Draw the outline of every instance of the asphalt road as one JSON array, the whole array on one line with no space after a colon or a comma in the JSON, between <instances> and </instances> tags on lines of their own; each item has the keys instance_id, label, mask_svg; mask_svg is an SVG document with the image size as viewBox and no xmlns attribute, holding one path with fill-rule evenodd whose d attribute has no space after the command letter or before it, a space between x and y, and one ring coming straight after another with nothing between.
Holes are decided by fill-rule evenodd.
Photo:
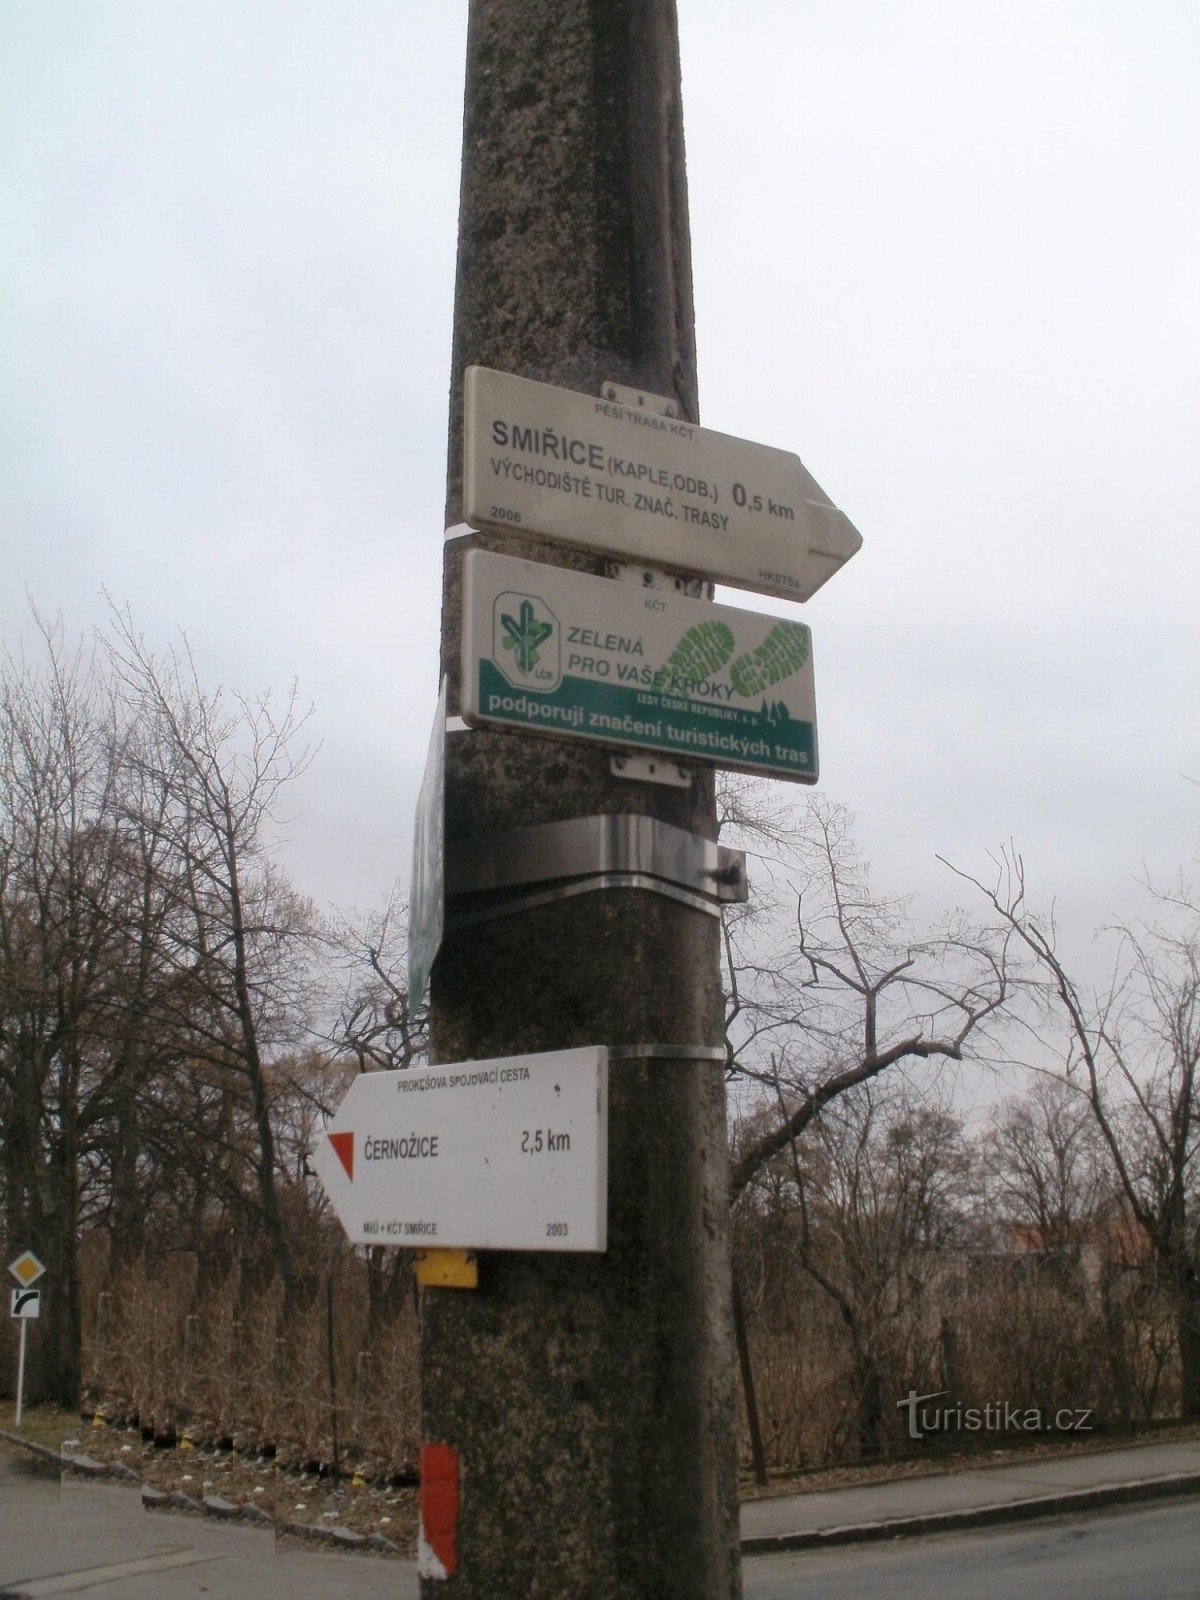
<instances>
[{"instance_id":1,"label":"asphalt road","mask_svg":"<svg viewBox=\"0 0 1200 1600\"><path fill-rule=\"evenodd\" d=\"M1192 1499L1161 1505L918 1540L746 1558L743 1569L746 1600L961 1600L1200 1600L1200 1500Z\"/></svg>"}]
</instances>

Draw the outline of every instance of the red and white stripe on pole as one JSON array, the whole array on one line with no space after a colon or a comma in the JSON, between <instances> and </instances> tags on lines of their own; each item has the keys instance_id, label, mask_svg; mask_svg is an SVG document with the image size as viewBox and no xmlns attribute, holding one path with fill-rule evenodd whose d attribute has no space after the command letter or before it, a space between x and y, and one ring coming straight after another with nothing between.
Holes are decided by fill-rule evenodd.
<instances>
[{"instance_id":1,"label":"red and white stripe on pole","mask_svg":"<svg viewBox=\"0 0 1200 1600\"><path fill-rule=\"evenodd\" d=\"M418 1542L418 1569L420 1577L428 1579L448 1579L457 1572L457 1529L460 1499L458 1457L453 1447L443 1444L423 1444L420 1448L420 1520Z\"/></svg>"}]
</instances>

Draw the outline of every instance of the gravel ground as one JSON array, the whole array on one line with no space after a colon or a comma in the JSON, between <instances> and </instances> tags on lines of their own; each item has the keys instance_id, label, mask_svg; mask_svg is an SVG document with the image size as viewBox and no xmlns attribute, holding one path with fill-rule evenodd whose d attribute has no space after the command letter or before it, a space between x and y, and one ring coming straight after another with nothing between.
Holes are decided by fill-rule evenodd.
<instances>
[{"instance_id":1,"label":"gravel ground","mask_svg":"<svg viewBox=\"0 0 1200 1600\"><path fill-rule=\"evenodd\" d=\"M110 1426L92 1426L70 1413L45 1406L27 1410L20 1435L38 1444L107 1465L120 1462L140 1484L165 1493L183 1493L198 1502L215 1497L234 1506L254 1505L271 1515L278 1525L287 1524L347 1529L365 1536L378 1534L392 1542L404 1556L414 1554L417 1528L417 1492L415 1487L392 1487L355 1478L334 1480L309 1473L276 1468L274 1462L252 1454L202 1446L162 1448L143 1440L139 1430Z\"/></svg>"}]
</instances>

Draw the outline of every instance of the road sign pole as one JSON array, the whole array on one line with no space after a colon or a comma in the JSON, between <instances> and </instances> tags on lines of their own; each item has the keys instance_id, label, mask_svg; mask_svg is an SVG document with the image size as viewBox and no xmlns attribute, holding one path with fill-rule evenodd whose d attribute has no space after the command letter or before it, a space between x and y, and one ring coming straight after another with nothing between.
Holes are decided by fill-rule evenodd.
<instances>
[{"instance_id":1,"label":"road sign pole","mask_svg":"<svg viewBox=\"0 0 1200 1600\"><path fill-rule=\"evenodd\" d=\"M608 1251L578 1255L483 1251L477 1291L426 1290L422 1320L423 1510L426 1520L423 1592L500 1600L537 1593L629 1600L650 1596L729 1600L739 1593L733 1364L726 1209L726 1147L718 918L681 901L635 888L607 888L482 922L449 924L430 980L433 1061L457 1062L595 1045L708 1046L708 1055L626 1053L609 1068ZM472 363L599 396L607 383L672 398L682 419L699 422L674 0L473 0L470 6L446 527L463 522L463 381ZM603 576L604 557L493 530L447 542L441 668L449 681L444 830L448 863L457 841L630 811L714 839L713 772L697 765L683 788L628 781L614 774L610 750L487 727L459 732L463 554L472 547Z\"/></svg>"},{"instance_id":2,"label":"road sign pole","mask_svg":"<svg viewBox=\"0 0 1200 1600\"><path fill-rule=\"evenodd\" d=\"M28 1322L24 1319L20 1319L18 1369L14 1426L19 1429L22 1425L23 1409L23 1396L25 1369L26 1345Z\"/></svg>"}]
</instances>

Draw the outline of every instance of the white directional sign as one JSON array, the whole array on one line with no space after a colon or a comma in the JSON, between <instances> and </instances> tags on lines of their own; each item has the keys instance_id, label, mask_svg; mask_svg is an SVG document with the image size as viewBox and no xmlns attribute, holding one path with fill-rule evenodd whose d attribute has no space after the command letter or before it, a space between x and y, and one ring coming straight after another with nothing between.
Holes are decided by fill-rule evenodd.
<instances>
[{"instance_id":1,"label":"white directional sign","mask_svg":"<svg viewBox=\"0 0 1200 1600\"><path fill-rule=\"evenodd\" d=\"M410 1011L416 1011L425 999L430 973L444 934L444 797L447 683L443 680L435 714L424 774L418 797L414 826L410 891L408 952L408 997Z\"/></svg>"},{"instance_id":2,"label":"white directional sign","mask_svg":"<svg viewBox=\"0 0 1200 1600\"><path fill-rule=\"evenodd\" d=\"M10 1316L15 1319L36 1319L40 1317L40 1307L41 1291L37 1289L11 1289Z\"/></svg>"},{"instance_id":3,"label":"white directional sign","mask_svg":"<svg viewBox=\"0 0 1200 1600\"><path fill-rule=\"evenodd\" d=\"M814 784L818 775L811 638L807 625L475 549L465 556L462 707L465 719L662 752L676 759L701 759L723 767Z\"/></svg>"},{"instance_id":4,"label":"white directional sign","mask_svg":"<svg viewBox=\"0 0 1200 1600\"><path fill-rule=\"evenodd\" d=\"M795 600L805 601L861 547L861 536L792 453L743 440L645 410L480 367L469 367L466 372L464 518L471 526L506 529L671 567L715 581Z\"/></svg>"},{"instance_id":5,"label":"white directional sign","mask_svg":"<svg viewBox=\"0 0 1200 1600\"><path fill-rule=\"evenodd\" d=\"M593 1047L536 1055L362 1074L355 1079L313 1158L317 1173L352 1244L595 1252L606 1249L607 1199L607 1050Z\"/></svg>"},{"instance_id":6,"label":"white directional sign","mask_svg":"<svg viewBox=\"0 0 1200 1600\"><path fill-rule=\"evenodd\" d=\"M23 1252L8 1265L8 1270L22 1287L28 1288L42 1276L47 1269L30 1249Z\"/></svg>"}]
</instances>

